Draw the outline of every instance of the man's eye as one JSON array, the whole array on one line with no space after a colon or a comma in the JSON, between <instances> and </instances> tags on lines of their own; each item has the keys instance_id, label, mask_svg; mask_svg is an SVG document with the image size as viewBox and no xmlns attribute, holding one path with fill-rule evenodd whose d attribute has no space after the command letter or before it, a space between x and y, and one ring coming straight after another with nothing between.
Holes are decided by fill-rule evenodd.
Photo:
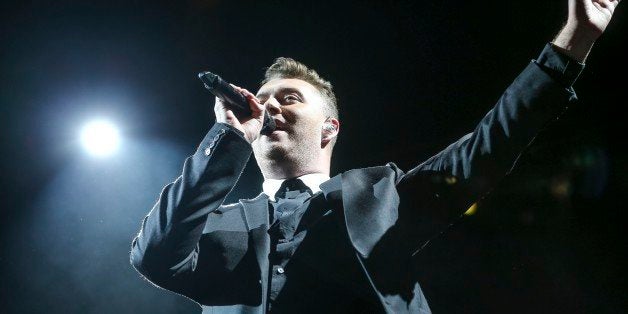
<instances>
[{"instance_id":1,"label":"man's eye","mask_svg":"<svg viewBox=\"0 0 628 314\"><path fill-rule=\"evenodd\" d=\"M286 95L284 98L284 100L289 101L300 101L300 99L295 95Z\"/></svg>"}]
</instances>

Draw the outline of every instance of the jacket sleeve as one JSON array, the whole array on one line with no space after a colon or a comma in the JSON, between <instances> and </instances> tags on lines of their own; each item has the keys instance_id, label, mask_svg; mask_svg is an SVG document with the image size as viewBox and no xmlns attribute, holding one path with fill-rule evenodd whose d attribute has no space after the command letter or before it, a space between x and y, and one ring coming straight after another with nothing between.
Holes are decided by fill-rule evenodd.
<instances>
[{"instance_id":1,"label":"jacket sleeve","mask_svg":"<svg viewBox=\"0 0 628 314\"><path fill-rule=\"evenodd\" d=\"M208 214L215 210L220 206L239 178L251 154L251 146L243 137L241 132L225 124L216 123L204 138L195 153L186 159L181 176L164 188L156 204L144 219L139 233L133 241L130 256L131 263L143 276L160 287L194 298L193 274L198 256L198 244L206 222Z\"/></svg>"},{"instance_id":2,"label":"jacket sleeve","mask_svg":"<svg viewBox=\"0 0 628 314\"><path fill-rule=\"evenodd\" d=\"M576 62L557 52L548 44L537 59L532 61L504 92L495 105L481 120L473 131L467 134L424 162L407 172L397 177L398 187L402 202L406 197L411 199L419 193L425 202L413 208L416 219L424 222L439 221L447 224L467 210L471 205L489 192L499 180L511 171L522 151L529 146L535 137L548 123L557 119L576 98L572 85L582 70L584 65Z\"/></svg>"}]
</instances>

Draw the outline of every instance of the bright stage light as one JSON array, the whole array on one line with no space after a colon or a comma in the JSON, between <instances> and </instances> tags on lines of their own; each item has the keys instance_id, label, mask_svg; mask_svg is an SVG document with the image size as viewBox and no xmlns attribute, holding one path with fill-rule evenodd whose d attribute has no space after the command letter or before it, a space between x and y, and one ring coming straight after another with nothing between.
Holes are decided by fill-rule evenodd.
<instances>
[{"instance_id":1,"label":"bright stage light","mask_svg":"<svg viewBox=\"0 0 628 314\"><path fill-rule=\"evenodd\" d=\"M92 155L97 156L106 156L112 154L118 149L120 142L119 132L113 124L107 121L101 120L96 120L88 123L84 126L81 132L81 142L86 151Z\"/></svg>"}]
</instances>

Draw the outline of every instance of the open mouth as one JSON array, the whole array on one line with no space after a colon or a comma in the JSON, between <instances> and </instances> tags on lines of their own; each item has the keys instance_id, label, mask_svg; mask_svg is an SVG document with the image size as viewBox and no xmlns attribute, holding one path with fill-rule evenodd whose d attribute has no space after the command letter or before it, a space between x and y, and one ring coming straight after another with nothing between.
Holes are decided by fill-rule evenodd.
<instances>
[{"instance_id":1,"label":"open mouth","mask_svg":"<svg viewBox=\"0 0 628 314\"><path fill-rule=\"evenodd\" d=\"M287 134L286 128L284 122L278 121L280 120L275 120L275 127L271 132L264 134L268 137L278 139L276 136L282 132L286 132Z\"/></svg>"},{"instance_id":2,"label":"open mouth","mask_svg":"<svg viewBox=\"0 0 628 314\"><path fill-rule=\"evenodd\" d=\"M285 123L277 120L275 120L275 126L276 124L275 131L279 130L280 131L286 131Z\"/></svg>"}]
</instances>

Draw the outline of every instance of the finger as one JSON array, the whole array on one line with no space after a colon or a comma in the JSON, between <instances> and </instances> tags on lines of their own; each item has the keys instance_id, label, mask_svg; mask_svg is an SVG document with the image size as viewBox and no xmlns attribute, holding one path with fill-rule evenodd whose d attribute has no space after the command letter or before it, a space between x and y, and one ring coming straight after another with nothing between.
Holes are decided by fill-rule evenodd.
<instances>
[{"instance_id":1,"label":"finger","mask_svg":"<svg viewBox=\"0 0 628 314\"><path fill-rule=\"evenodd\" d=\"M612 8L618 7L617 6L621 0L608 0L609 4L613 7Z\"/></svg>"},{"instance_id":2,"label":"finger","mask_svg":"<svg viewBox=\"0 0 628 314\"><path fill-rule=\"evenodd\" d=\"M259 102L259 98L258 100L257 97L252 93L246 89L242 87L241 92L244 96L248 98L248 97L252 97L253 98Z\"/></svg>"},{"instance_id":3,"label":"finger","mask_svg":"<svg viewBox=\"0 0 628 314\"><path fill-rule=\"evenodd\" d=\"M253 99L259 102L259 101L256 96L244 89L243 89L241 93L245 98L249 99Z\"/></svg>"},{"instance_id":4,"label":"finger","mask_svg":"<svg viewBox=\"0 0 628 314\"><path fill-rule=\"evenodd\" d=\"M254 106L256 107L260 107L257 105L261 105L259 101L256 96L246 89L244 88L242 88L230 83L230 85L240 93L246 98L249 103L251 98L252 99L258 103ZM259 111L260 109L251 108L252 110Z\"/></svg>"},{"instance_id":5,"label":"finger","mask_svg":"<svg viewBox=\"0 0 628 314\"><path fill-rule=\"evenodd\" d=\"M600 2L603 6L603 7L608 9L612 12L619 3L619 0L599 0L599 4Z\"/></svg>"},{"instance_id":6,"label":"finger","mask_svg":"<svg viewBox=\"0 0 628 314\"><path fill-rule=\"evenodd\" d=\"M260 102L255 95L246 90L245 90L241 93L244 95L248 102L251 110L256 113L259 113L263 111L265 107Z\"/></svg>"},{"instance_id":7,"label":"finger","mask_svg":"<svg viewBox=\"0 0 628 314\"><path fill-rule=\"evenodd\" d=\"M231 83L229 85L235 89L237 91L241 93L242 93L243 88L242 88Z\"/></svg>"},{"instance_id":8,"label":"finger","mask_svg":"<svg viewBox=\"0 0 628 314\"><path fill-rule=\"evenodd\" d=\"M264 106L262 105L257 97L249 91L247 89L241 88L240 93L244 96L254 112L258 112L262 110ZM252 102L254 103L252 105L251 101Z\"/></svg>"}]
</instances>

